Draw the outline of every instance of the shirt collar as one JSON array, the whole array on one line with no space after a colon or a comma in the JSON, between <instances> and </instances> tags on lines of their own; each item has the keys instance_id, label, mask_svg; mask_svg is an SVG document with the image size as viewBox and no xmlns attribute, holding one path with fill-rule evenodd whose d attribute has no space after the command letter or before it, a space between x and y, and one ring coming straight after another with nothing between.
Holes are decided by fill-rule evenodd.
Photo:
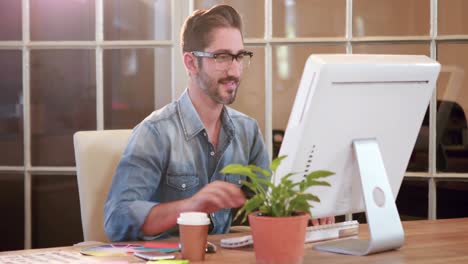
<instances>
[{"instance_id":1,"label":"shirt collar","mask_svg":"<svg viewBox=\"0 0 468 264\"><path fill-rule=\"evenodd\" d=\"M194 106L193 105L187 90L186 89L179 99L177 106L178 108L179 116L184 132L187 141L192 138L201 131L206 130ZM223 106L222 117L221 122L222 126L230 138L234 135L234 125L229 113L227 106Z\"/></svg>"}]
</instances>

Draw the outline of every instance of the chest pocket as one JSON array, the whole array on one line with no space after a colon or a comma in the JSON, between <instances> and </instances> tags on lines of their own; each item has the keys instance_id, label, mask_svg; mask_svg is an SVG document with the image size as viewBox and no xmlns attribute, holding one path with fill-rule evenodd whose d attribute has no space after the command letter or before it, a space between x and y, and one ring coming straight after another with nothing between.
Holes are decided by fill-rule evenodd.
<instances>
[{"instance_id":1,"label":"chest pocket","mask_svg":"<svg viewBox=\"0 0 468 264\"><path fill-rule=\"evenodd\" d=\"M195 188L199 185L199 179L197 175L168 175L167 178L167 185L180 191L189 191Z\"/></svg>"}]
</instances>

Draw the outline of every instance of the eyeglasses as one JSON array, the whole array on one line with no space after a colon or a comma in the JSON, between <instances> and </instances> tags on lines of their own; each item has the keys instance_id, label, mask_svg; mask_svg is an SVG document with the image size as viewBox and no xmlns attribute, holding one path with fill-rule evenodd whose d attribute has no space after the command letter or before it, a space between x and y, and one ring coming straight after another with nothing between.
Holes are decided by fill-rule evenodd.
<instances>
[{"instance_id":1,"label":"eyeglasses","mask_svg":"<svg viewBox=\"0 0 468 264\"><path fill-rule=\"evenodd\" d=\"M216 70L226 70L230 68L235 58L237 62L238 62L242 69L248 68L250 64L252 56L253 56L253 52L247 51L243 51L238 53L237 55L229 53L224 52L220 53L205 52L199 51L191 51L192 54L197 57L203 57L212 58L215 60Z\"/></svg>"}]
</instances>

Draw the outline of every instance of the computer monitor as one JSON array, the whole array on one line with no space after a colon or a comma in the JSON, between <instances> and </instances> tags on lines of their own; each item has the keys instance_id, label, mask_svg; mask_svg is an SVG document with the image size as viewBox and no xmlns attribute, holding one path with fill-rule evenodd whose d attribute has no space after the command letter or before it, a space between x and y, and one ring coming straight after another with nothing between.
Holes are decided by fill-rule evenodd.
<instances>
[{"instance_id":1,"label":"computer monitor","mask_svg":"<svg viewBox=\"0 0 468 264\"><path fill-rule=\"evenodd\" d=\"M326 179L332 187L318 186L311 187L310 192L320 197L321 203L313 203L312 217L315 218L361 212L366 212L370 235L370 240L345 240L333 241L331 245L321 244L316 249L348 254L363 255L398 248L403 244L404 234L395 203L396 198L427 108L434 90L441 65L425 56L413 55L370 55L331 54L327 55L312 55L307 59L279 154L288 156L278 168L273 182L278 183L288 172L299 172L292 180L300 180L307 174L315 170L329 170L336 173Z\"/></svg>"}]
</instances>

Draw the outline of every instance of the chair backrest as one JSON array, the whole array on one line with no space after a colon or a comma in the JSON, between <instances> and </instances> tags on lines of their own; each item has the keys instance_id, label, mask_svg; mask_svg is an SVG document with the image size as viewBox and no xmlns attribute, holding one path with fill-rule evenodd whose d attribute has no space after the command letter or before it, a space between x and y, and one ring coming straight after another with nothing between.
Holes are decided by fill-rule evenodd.
<instances>
[{"instance_id":1,"label":"chair backrest","mask_svg":"<svg viewBox=\"0 0 468 264\"><path fill-rule=\"evenodd\" d=\"M107 242L109 241L104 231L103 218L103 211L105 202L115 170L124 150L132 130L126 130L81 131L74 134L74 144L79 194L84 241L98 241Z\"/></svg>"}]
</instances>

